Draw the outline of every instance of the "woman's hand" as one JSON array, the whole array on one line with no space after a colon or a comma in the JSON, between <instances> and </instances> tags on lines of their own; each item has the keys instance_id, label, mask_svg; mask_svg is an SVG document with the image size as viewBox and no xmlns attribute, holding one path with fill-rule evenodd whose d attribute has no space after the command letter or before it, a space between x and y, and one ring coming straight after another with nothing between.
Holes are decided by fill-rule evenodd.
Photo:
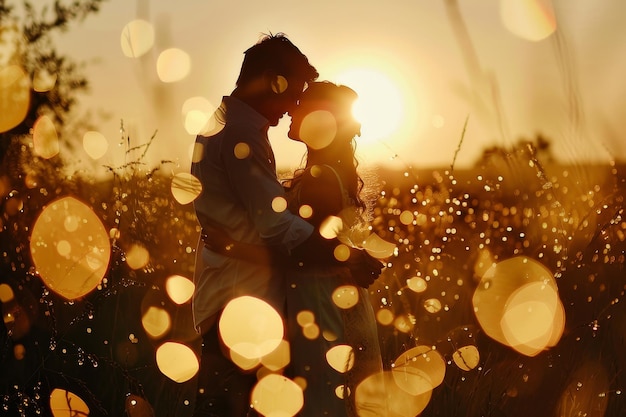
<instances>
[{"instance_id":1,"label":"woman's hand","mask_svg":"<svg viewBox=\"0 0 626 417\"><path fill-rule=\"evenodd\" d=\"M364 250L352 248L350 256L346 263L351 272L353 278L357 285L364 288L367 288L377 280L385 266L378 260L370 255Z\"/></svg>"}]
</instances>

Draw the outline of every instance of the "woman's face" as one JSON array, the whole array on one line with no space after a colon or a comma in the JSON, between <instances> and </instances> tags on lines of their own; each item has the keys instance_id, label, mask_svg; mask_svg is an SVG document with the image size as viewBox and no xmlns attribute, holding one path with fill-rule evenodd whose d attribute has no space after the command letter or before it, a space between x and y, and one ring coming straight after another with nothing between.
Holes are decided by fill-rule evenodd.
<instances>
[{"instance_id":1,"label":"woman's face","mask_svg":"<svg viewBox=\"0 0 626 417\"><path fill-rule=\"evenodd\" d=\"M323 101L314 101L306 98L305 92L298 105L289 112L291 119L291 124L287 136L293 140L303 142L311 149L321 149L326 147L332 143L337 134L337 120L329 105L325 105Z\"/></svg>"},{"instance_id":2,"label":"woman's face","mask_svg":"<svg viewBox=\"0 0 626 417\"><path fill-rule=\"evenodd\" d=\"M301 141L300 136L300 129L304 116L305 110L302 106L304 100L301 98L300 102L289 111L288 114L291 118L291 121L288 133L288 137L293 140L297 141Z\"/></svg>"}]
</instances>

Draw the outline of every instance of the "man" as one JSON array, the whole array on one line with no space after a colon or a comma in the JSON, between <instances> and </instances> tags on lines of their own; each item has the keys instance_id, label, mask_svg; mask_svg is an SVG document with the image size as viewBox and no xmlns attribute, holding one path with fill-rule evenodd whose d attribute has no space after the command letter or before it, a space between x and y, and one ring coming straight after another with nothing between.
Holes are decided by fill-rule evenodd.
<instances>
[{"instance_id":1,"label":"man","mask_svg":"<svg viewBox=\"0 0 626 417\"><path fill-rule=\"evenodd\" d=\"M196 151L191 171L202 183L203 191L194 203L197 216L204 230L221 229L233 242L278 248L286 254L314 252L317 256L332 258L332 249L313 232L313 226L287 210L277 211L272 208L272 203L284 196L284 191L277 179L274 155L267 137L268 127L277 125L281 117L295 106L307 83L315 80L319 75L305 55L282 34L266 36L246 51L236 86L230 96L226 96L214 116L218 128L207 136L199 135L196 140ZM203 344L195 417L215 416L234 417L250 415L249 395L256 381L255 373L244 373L223 353L218 328L220 314L229 301L239 296L250 295L264 300L282 314L285 300L284 274L268 262L253 262L226 255L224 251L209 249L201 239L198 246L194 279L195 290L192 302L195 326L203 338ZM371 272L373 280L380 274L379 270Z\"/></svg>"}]
</instances>

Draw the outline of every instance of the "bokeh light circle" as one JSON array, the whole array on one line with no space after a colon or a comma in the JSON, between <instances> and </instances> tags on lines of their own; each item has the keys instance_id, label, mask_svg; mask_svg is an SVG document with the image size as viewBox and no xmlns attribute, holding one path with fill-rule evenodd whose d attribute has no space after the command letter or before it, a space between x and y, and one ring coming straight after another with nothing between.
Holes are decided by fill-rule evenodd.
<instances>
[{"instance_id":1,"label":"bokeh light circle","mask_svg":"<svg viewBox=\"0 0 626 417\"><path fill-rule=\"evenodd\" d=\"M59 140L56 128L52 120L47 116L43 115L38 118L33 127L33 149L35 153L45 159L49 159L57 155L60 150Z\"/></svg>"},{"instance_id":2,"label":"bokeh light circle","mask_svg":"<svg viewBox=\"0 0 626 417\"><path fill-rule=\"evenodd\" d=\"M369 376L358 384L355 393L355 398L357 415L366 417L383 416L406 417L419 416L421 412L425 409L430 401L432 394L432 389L421 394L413 396L396 384L395 377L392 372L383 372L381 373L375 373Z\"/></svg>"},{"instance_id":3,"label":"bokeh light circle","mask_svg":"<svg viewBox=\"0 0 626 417\"><path fill-rule=\"evenodd\" d=\"M183 118L185 130L190 134L195 136L206 130L207 126L211 120L216 107L212 105L209 100L204 97L198 96L187 98L187 100L182 105L181 111Z\"/></svg>"},{"instance_id":4,"label":"bokeh light circle","mask_svg":"<svg viewBox=\"0 0 626 417\"><path fill-rule=\"evenodd\" d=\"M331 112L323 110L317 110L306 115L302 120L299 133L299 138L308 146L312 149L320 150L331 144L335 137L337 132L337 123L334 116Z\"/></svg>"},{"instance_id":5,"label":"bokeh light circle","mask_svg":"<svg viewBox=\"0 0 626 417\"><path fill-rule=\"evenodd\" d=\"M523 39L531 41L539 41L544 39L551 35L556 30L557 24L551 0L500 0L500 16L505 27L513 34Z\"/></svg>"},{"instance_id":6,"label":"bokeh light circle","mask_svg":"<svg viewBox=\"0 0 626 417\"><path fill-rule=\"evenodd\" d=\"M480 355L478 350L476 346L472 345L468 345L458 348L453 354L453 360L456 365L461 369L465 371L470 371L478 366L480 359Z\"/></svg>"},{"instance_id":7,"label":"bokeh light circle","mask_svg":"<svg viewBox=\"0 0 626 417\"><path fill-rule=\"evenodd\" d=\"M21 67L15 65L11 65L4 68L0 69L0 105L0 133L10 130L22 123L27 115L30 104L30 78Z\"/></svg>"},{"instance_id":8,"label":"bokeh light circle","mask_svg":"<svg viewBox=\"0 0 626 417\"><path fill-rule=\"evenodd\" d=\"M165 288L168 295L173 302L180 305L190 301L194 291L195 287L194 283L189 279L185 277L178 275L173 275L168 277L165 283Z\"/></svg>"},{"instance_id":9,"label":"bokeh light circle","mask_svg":"<svg viewBox=\"0 0 626 417\"><path fill-rule=\"evenodd\" d=\"M329 365L339 373L343 373L347 372L353 368L354 364L354 355L353 348L348 345L338 345L334 346L326 352L326 359Z\"/></svg>"},{"instance_id":10,"label":"bokeh light circle","mask_svg":"<svg viewBox=\"0 0 626 417\"><path fill-rule=\"evenodd\" d=\"M351 285L345 285L337 287L333 292L332 295L332 300L334 304L338 307L342 309L350 309L358 303L359 299L359 294L358 290L355 286Z\"/></svg>"},{"instance_id":11,"label":"bokeh light circle","mask_svg":"<svg viewBox=\"0 0 626 417\"><path fill-rule=\"evenodd\" d=\"M172 380L180 383L188 381L195 376L199 369L199 362L197 357L191 348L183 344L174 342L165 342L156 349L156 362L159 369L163 374Z\"/></svg>"},{"instance_id":12,"label":"bokeh light circle","mask_svg":"<svg viewBox=\"0 0 626 417\"><path fill-rule=\"evenodd\" d=\"M164 50L160 53L156 63L157 67L157 73L161 81L167 83L177 82L185 78L190 73L191 61L190 56L183 50L176 48L172 48Z\"/></svg>"},{"instance_id":13,"label":"bokeh light circle","mask_svg":"<svg viewBox=\"0 0 626 417\"><path fill-rule=\"evenodd\" d=\"M155 32L153 26L150 22L140 19L136 19L126 24L122 31L120 41L123 54L130 58L137 58L145 54L153 47L155 38Z\"/></svg>"},{"instance_id":14,"label":"bokeh light circle","mask_svg":"<svg viewBox=\"0 0 626 417\"><path fill-rule=\"evenodd\" d=\"M136 270L143 268L147 265L150 259L150 255L148 249L140 243L134 243L129 248L126 253L126 263L131 269Z\"/></svg>"},{"instance_id":15,"label":"bokeh light circle","mask_svg":"<svg viewBox=\"0 0 626 417\"><path fill-rule=\"evenodd\" d=\"M253 408L259 413L264 416L289 417L295 416L300 410L304 403L304 398L302 388L293 381L281 375L275 374L269 374L259 380L253 389L251 396L251 403Z\"/></svg>"},{"instance_id":16,"label":"bokeh light circle","mask_svg":"<svg viewBox=\"0 0 626 417\"><path fill-rule=\"evenodd\" d=\"M30 242L30 252L37 271L48 288L67 299L75 299L83 296L95 289L102 279L107 270L111 254L111 249L108 234L101 221L89 207L80 201L72 197L64 197L54 201L44 208L36 220L32 230ZM68 222L68 218L75 219Z\"/></svg>"},{"instance_id":17,"label":"bokeh light circle","mask_svg":"<svg viewBox=\"0 0 626 417\"><path fill-rule=\"evenodd\" d=\"M143 328L149 336L156 339L161 337L167 333L171 329L172 320L169 313L165 309L151 305L143 314L141 319Z\"/></svg>"},{"instance_id":18,"label":"bokeh light circle","mask_svg":"<svg viewBox=\"0 0 626 417\"><path fill-rule=\"evenodd\" d=\"M243 296L231 300L224 309L219 321L219 330L225 345L233 351L247 359L260 358L270 353L280 345L284 334L283 320L276 310L263 300L249 296Z\"/></svg>"},{"instance_id":19,"label":"bokeh light circle","mask_svg":"<svg viewBox=\"0 0 626 417\"><path fill-rule=\"evenodd\" d=\"M435 350L428 346L420 345L403 352L394 362L392 372L394 380L399 387L412 395L420 395L432 390L442 383L446 372L446 365L442 356Z\"/></svg>"},{"instance_id":20,"label":"bokeh light circle","mask_svg":"<svg viewBox=\"0 0 626 417\"><path fill-rule=\"evenodd\" d=\"M419 277L412 277L406 280L409 289L417 293L421 293L425 291L427 288L427 283L423 278Z\"/></svg>"},{"instance_id":21,"label":"bokeh light circle","mask_svg":"<svg viewBox=\"0 0 626 417\"><path fill-rule=\"evenodd\" d=\"M50 407L53 417L73 417L79 415L89 416L90 410L84 400L74 393L60 388L54 388L50 395Z\"/></svg>"},{"instance_id":22,"label":"bokeh light circle","mask_svg":"<svg viewBox=\"0 0 626 417\"><path fill-rule=\"evenodd\" d=\"M103 134L99 132L95 131L89 131L84 134L83 139L83 147L85 151L91 158L95 160L99 159L107 153L109 145L108 142Z\"/></svg>"},{"instance_id":23,"label":"bokeh light circle","mask_svg":"<svg viewBox=\"0 0 626 417\"><path fill-rule=\"evenodd\" d=\"M558 343L563 332L565 320L564 311L558 292L557 284L550 270L538 261L524 256L518 256L493 264L482 277L474 293L472 300L475 315L481 327L489 337L527 356L534 356L545 349Z\"/></svg>"},{"instance_id":24,"label":"bokeh light circle","mask_svg":"<svg viewBox=\"0 0 626 417\"><path fill-rule=\"evenodd\" d=\"M171 192L174 197L179 203L184 205L192 202L199 196L202 191L202 184L196 177L189 173L185 172L174 174L171 184Z\"/></svg>"}]
</instances>

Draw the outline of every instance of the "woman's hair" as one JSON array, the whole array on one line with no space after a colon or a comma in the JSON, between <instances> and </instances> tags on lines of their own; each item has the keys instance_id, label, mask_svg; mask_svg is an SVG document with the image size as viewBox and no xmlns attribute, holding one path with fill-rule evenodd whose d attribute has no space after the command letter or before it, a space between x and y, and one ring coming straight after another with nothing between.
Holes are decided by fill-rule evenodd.
<instances>
[{"instance_id":1,"label":"woman's hair","mask_svg":"<svg viewBox=\"0 0 626 417\"><path fill-rule=\"evenodd\" d=\"M331 112L336 119L338 135L327 148L315 151L318 155L327 152L332 153L332 159L327 162L336 169L343 180L348 192L349 197L353 199L356 206L366 210L366 205L360 196L364 184L357 171L358 161L355 156L356 146L355 138L360 135L361 123L353 116L353 108L358 96L356 92L347 86L339 85L326 81L310 83L300 98L301 102L319 103L319 107Z\"/></svg>"},{"instance_id":2,"label":"woman's hair","mask_svg":"<svg viewBox=\"0 0 626 417\"><path fill-rule=\"evenodd\" d=\"M271 70L287 78L292 77L309 83L318 77L318 72L309 62L307 57L282 33L276 34L264 35L257 43L244 52L244 58L236 84L239 86L247 83L261 75L267 70Z\"/></svg>"}]
</instances>

